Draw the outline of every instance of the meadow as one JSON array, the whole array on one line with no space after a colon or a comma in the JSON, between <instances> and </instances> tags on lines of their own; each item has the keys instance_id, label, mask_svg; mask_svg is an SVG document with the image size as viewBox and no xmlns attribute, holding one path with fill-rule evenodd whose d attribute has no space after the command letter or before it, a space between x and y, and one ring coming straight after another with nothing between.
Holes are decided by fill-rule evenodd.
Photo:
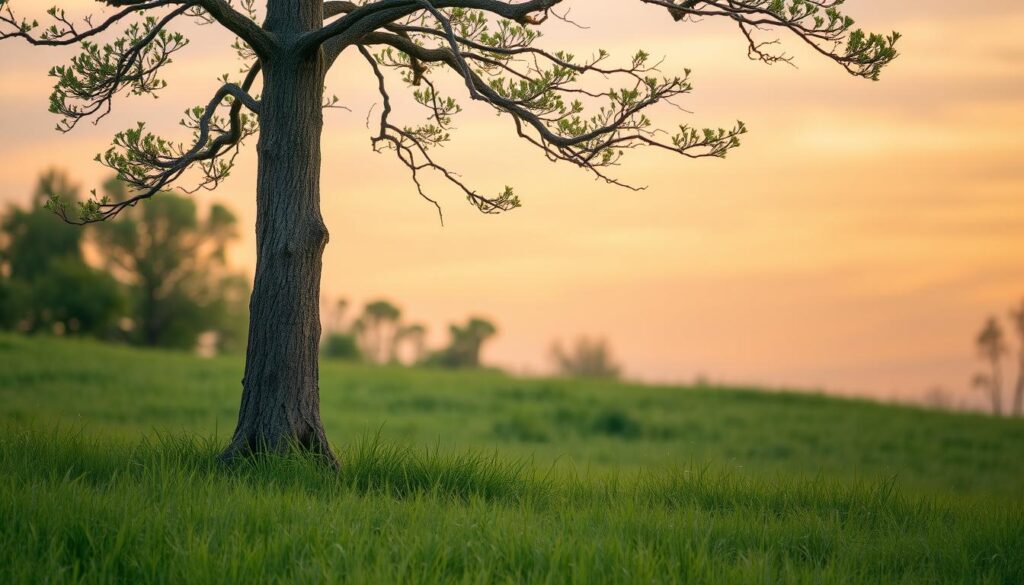
<instances>
[{"instance_id":1,"label":"meadow","mask_svg":"<svg viewBox=\"0 0 1024 585\"><path fill-rule=\"evenodd\" d=\"M324 362L321 369L322 412L326 428L343 462L337 474L302 456L269 456L226 468L213 459L233 428L240 390L241 360L235 357L205 359L182 353L147 351L86 341L1 335L0 340L0 583L260 583L264 582L457 583L1023 583L1024 579L1024 422L811 395L736 388L647 386L597 381L512 378L497 372L461 372Z\"/></svg>"}]
</instances>

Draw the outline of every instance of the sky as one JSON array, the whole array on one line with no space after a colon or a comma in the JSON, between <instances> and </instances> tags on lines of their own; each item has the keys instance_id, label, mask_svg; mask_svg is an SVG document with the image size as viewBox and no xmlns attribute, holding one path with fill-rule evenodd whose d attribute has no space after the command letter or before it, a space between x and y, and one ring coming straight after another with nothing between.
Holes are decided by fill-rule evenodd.
<instances>
[{"instance_id":1,"label":"sky","mask_svg":"<svg viewBox=\"0 0 1024 585\"><path fill-rule=\"evenodd\" d=\"M439 179L426 184L445 210L443 227L434 208L418 197L404 167L390 155L371 152L365 116L377 99L372 75L359 60L344 55L329 77L328 89L352 110L328 110L323 144L322 207L331 236L325 256L323 293L359 304L381 296L400 304L409 318L429 325L433 344L443 344L448 323L478 314L496 321L501 333L485 350L484 361L526 374L548 373L550 343L586 335L607 337L630 378L663 382L712 381L911 399L938 385L966 401L979 401L968 382L979 366L972 341L987 315L1003 315L1024 297L1024 5L1017 0L994 0L970 6L950 0L849 0L845 10L868 30L902 32L901 55L877 83L856 79L782 35L796 67L751 62L739 32L721 22L676 23L659 9L619 0L568 0L572 19L586 28L557 23L545 27L540 46L586 55L601 48L626 61L638 48L663 57L665 74L693 69L694 92L654 116L670 128L680 123L715 127L743 120L751 131L727 160L690 160L652 151L635 151L615 176L648 189L637 193L602 183L573 166L549 163L537 150L515 139L509 119L465 99L453 143L437 155L486 194L513 185L524 207L500 216L482 216ZM40 172L54 166L65 169L87 190L108 175L92 158L106 148L113 133L141 120L184 139L175 125L186 107L207 102L221 73L238 71L227 38L213 28L184 26L194 43L177 57L160 98L121 98L105 120L61 136L47 111L48 67L65 62L74 51L32 48L10 40L0 46L0 202L25 203ZM222 202L237 212L244 230L232 261L250 273L254 264L255 158L251 144L230 180L216 192L195 195L203 204ZM396 120L414 124L421 116L416 107L401 101ZM76 15L96 3L78 0L61 4ZM28 17L37 2L13 0L14 8Z\"/></svg>"}]
</instances>

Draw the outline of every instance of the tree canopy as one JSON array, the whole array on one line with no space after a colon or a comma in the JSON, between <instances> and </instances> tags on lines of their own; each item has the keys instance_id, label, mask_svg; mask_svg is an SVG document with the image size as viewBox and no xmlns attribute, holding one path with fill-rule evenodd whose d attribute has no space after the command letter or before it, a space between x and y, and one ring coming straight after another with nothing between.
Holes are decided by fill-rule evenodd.
<instances>
[{"instance_id":1,"label":"tree canopy","mask_svg":"<svg viewBox=\"0 0 1024 585\"><path fill-rule=\"evenodd\" d=\"M19 38L38 46L81 45L81 53L68 64L49 71L55 82L49 109L60 117L57 130L68 132L84 119L105 117L118 94L155 95L167 85L162 69L190 42L182 33L170 30L181 18L219 25L238 38L233 45L245 65L242 79L227 76L208 102L190 109L180 123L193 134L189 141L175 141L150 132L144 122L116 134L111 147L95 157L131 187L130 196L119 198L103 195L79 202L75 212L65 200L54 198L50 208L73 222L101 221L182 181L192 168L190 189L213 188L229 175L239 145L258 131L262 105L256 90L264 64L286 57L320 52L327 70L347 48L360 52L376 81L381 103L372 142L374 149L392 151L409 170L419 193L432 201L424 191L420 175L435 170L485 214L516 209L522 202L510 186L488 196L468 185L435 156L432 150L449 142L453 121L463 108L455 96L443 95L435 78L445 71L462 79L468 99L485 103L510 118L515 134L539 148L547 158L577 165L612 183L630 186L610 173L627 151L646 146L693 158L726 156L747 130L742 122L723 128L697 128L686 124L658 125L647 114L654 105L672 101L693 91L689 71L667 76L658 71L659 60L643 50L619 60L600 48L587 57L541 46L541 28L550 19L564 19L574 0L426 0L324 1L272 0L263 11L254 0L101 0L117 10L103 19L75 23L59 6L50 9L44 22L15 14L11 0L0 0L0 38ZM859 78L875 79L896 56L897 32L886 35L865 32L842 10L845 0L635 0L620 10L663 9L680 24L719 18L735 24L752 58L768 63L792 60L773 33L790 35ZM425 110L425 120L410 123L395 121L388 70L393 71ZM314 11L313 26L296 31L288 11ZM94 38L119 27L121 32L103 44ZM597 79L606 89L594 89L590 80ZM337 104L337 98L328 98L324 106Z\"/></svg>"}]
</instances>

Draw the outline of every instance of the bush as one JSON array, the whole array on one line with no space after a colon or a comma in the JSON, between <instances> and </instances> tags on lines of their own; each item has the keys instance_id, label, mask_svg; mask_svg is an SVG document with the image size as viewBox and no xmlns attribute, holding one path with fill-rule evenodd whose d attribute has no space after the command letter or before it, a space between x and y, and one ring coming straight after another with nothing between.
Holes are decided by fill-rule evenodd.
<instances>
[{"instance_id":1,"label":"bush","mask_svg":"<svg viewBox=\"0 0 1024 585\"><path fill-rule=\"evenodd\" d=\"M641 436L643 432L642 424L627 413L618 409L609 409L602 412L595 417L592 423L591 428L594 433L606 435L633 439Z\"/></svg>"},{"instance_id":2,"label":"bush","mask_svg":"<svg viewBox=\"0 0 1024 585\"><path fill-rule=\"evenodd\" d=\"M125 298L120 284L108 273L94 269L74 257L51 261L47 272L39 276L32 282L32 296L23 303L28 310L19 320L26 319L31 331L54 331L58 333L108 335L114 331L118 320L125 308Z\"/></svg>"}]
</instances>

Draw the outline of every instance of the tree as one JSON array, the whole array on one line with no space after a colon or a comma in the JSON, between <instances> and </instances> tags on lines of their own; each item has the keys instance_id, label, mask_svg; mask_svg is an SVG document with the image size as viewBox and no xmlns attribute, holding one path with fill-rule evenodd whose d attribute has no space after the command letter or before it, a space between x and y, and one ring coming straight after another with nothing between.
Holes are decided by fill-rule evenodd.
<instances>
[{"instance_id":1,"label":"tree","mask_svg":"<svg viewBox=\"0 0 1024 585\"><path fill-rule=\"evenodd\" d=\"M0 285L3 307L0 311L0 326L30 332L48 331L60 334L84 334L107 335L115 331L118 318L122 315L125 303L120 286L111 276L87 265L82 254L82 230L63 222L41 206L54 195L76 201L77 191L63 172L49 171L43 174L27 210L12 206L0 222L0 232L5 240L4 248L0 253L0 264L8 275Z\"/></svg>"},{"instance_id":2,"label":"tree","mask_svg":"<svg viewBox=\"0 0 1024 585\"><path fill-rule=\"evenodd\" d=\"M81 246L83 231L67 224L43 208L50 198L56 196L66 200L77 201L79 197L79 188L73 184L64 172L52 169L42 173L27 209L11 206L0 224L6 240L3 256L11 278L24 281L31 281L47 272L51 261L58 259L68 259L84 262Z\"/></svg>"},{"instance_id":3,"label":"tree","mask_svg":"<svg viewBox=\"0 0 1024 585\"><path fill-rule=\"evenodd\" d=\"M401 326L393 341L392 355L393 359L397 360L400 353L400 345L404 343L410 344L411 352L411 365L419 364L423 361L426 351L426 337L427 329L423 324L415 323Z\"/></svg>"},{"instance_id":4,"label":"tree","mask_svg":"<svg viewBox=\"0 0 1024 585\"><path fill-rule=\"evenodd\" d=\"M332 306L328 307L328 328L339 332L346 331L351 327L346 327L345 321L349 306L349 300L343 297L337 300Z\"/></svg>"},{"instance_id":5,"label":"tree","mask_svg":"<svg viewBox=\"0 0 1024 585\"><path fill-rule=\"evenodd\" d=\"M615 363L606 340L600 339L592 340L586 337L582 337L577 340L570 353L566 352L557 341L552 348L552 355L561 373L567 376L617 379L622 369Z\"/></svg>"},{"instance_id":6,"label":"tree","mask_svg":"<svg viewBox=\"0 0 1024 585\"><path fill-rule=\"evenodd\" d=\"M146 204L127 211L118 221L101 223L96 226L95 237L110 270L132 286L136 341L142 345L184 348L194 348L199 335L205 331L216 330L222 339L221 344L230 346L230 337L236 334L231 319L239 319L237 307L249 290L245 281L226 271L226 247L238 236L235 216L224 206L214 205L202 219L193 200L173 193L164 193ZM107 185L107 192L124 196L124 186L114 180Z\"/></svg>"},{"instance_id":7,"label":"tree","mask_svg":"<svg viewBox=\"0 0 1024 585\"><path fill-rule=\"evenodd\" d=\"M1011 310L1010 314L1012 324L1017 334L1019 342L1018 355L1018 375L1015 387L1013 399L1013 411L1014 416L1024 416L1024 299L1016 309Z\"/></svg>"},{"instance_id":8,"label":"tree","mask_svg":"<svg viewBox=\"0 0 1024 585\"><path fill-rule=\"evenodd\" d=\"M454 368L476 368L480 366L480 356L482 347L485 342L497 334L497 328L493 323L485 319L477 317L471 317L466 325L461 327L454 324L450 325L450 342L448 347L432 355L428 361L429 364Z\"/></svg>"},{"instance_id":9,"label":"tree","mask_svg":"<svg viewBox=\"0 0 1024 585\"><path fill-rule=\"evenodd\" d=\"M1002 412L1002 383L1001 362L1003 355L1007 353L1007 349L1002 329L996 317L990 317L976 338L976 346L981 358L988 362L990 372L977 374L974 379L974 385L988 394L994 415L1000 416Z\"/></svg>"},{"instance_id":10,"label":"tree","mask_svg":"<svg viewBox=\"0 0 1024 585\"><path fill-rule=\"evenodd\" d=\"M269 0L259 15L252 0L104 0L117 11L77 28L61 8L50 9L48 25L14 15L9 0L0 0L0 38L18 38L42 46L82 44L82 53L69 64L50 71L56 81L49 108L61 118L57 129L68 132L82 119L105 115L118 93L154 94L164 87L163 69L189 41L168 28L177 20L190 17L228 30L248 71L237 83L226 77L207 104L190 110L182 122L194 135L187 144L158 137L141 124L115 135L112 147L97 157L134 189L124 200L101 197L81 203L74 221L99 222L165 190L191 168L198 169L198 187L213 188L229 174L234 154L244 139L257 133L257 260L242 397L237 428L223 457L298 444L333 459L319 417L318 365L320 273L328 232L320 214L322 108L335 102L325 99L324 77L344 51L362 56L376 81L382 102L372 142L376 150L391 150L410 171L418 192L425 198L421 173L436 171L482 212L495 213L519 207L520 199L509 186L490 196L470 187L437 159L432 149L447 142L453 118L462 110L456 100L438 91L437 74L448 71L461 81L470 99L488 105L510 118L516 133L551 159L572 163L611 183L624 184L609 174L624 153L644 145L691 158L721 157L738 145L745 128L741 122L728 129L701 129L682 124L675 133L659 130L648 115L654 107L691 93L689 74L661 77L650 55L642 51L617 65L603 49L587 59L538 47L540 27L574 0L325 0ZM877 79L883 67L895 59L898 35L864 34L839 8L844 0L637 0L622 9L624 17L643 6L666 12L679 22L721 19L736 24L752 57L769 63L789 59L761 34L773 29L787 32L858 77ZM421 125L396 122L387 70L397 73L427 114ZM102 46L92 38L122 24L123 33ZM50 207L64 217L70 216L67 203L55 198ZM616 89L594 91L585 81L593 80Z\"/></svg>"},{"instance_id":11,"label":"tree","mask_svg":"<svg viewBox=\"0 0 1024 585\"><path fill-rule=\"evenodd\" d=\"M346 326L345 316L349 305L348 299L340 298L333 305L328 307L326 312L329 316L327 320L328 325L326 334L321 344L321 352L325 357L342 360L355 361L362 359L355 323Z\"/></svg>"},{"instance_id":12,"label":"tree","mask_svg":"<svg viewBox=\"0 0 1024 585\"><path fill-rule=\"evenodd\" d=\"M400 327L401 310L395 305L385 300L378 300L367 303L361 316L354 327L360 344L362 354L371 362L381 364L393 361L395 345L394 339L399 335Z\"/></svg>"}]
</instances>

